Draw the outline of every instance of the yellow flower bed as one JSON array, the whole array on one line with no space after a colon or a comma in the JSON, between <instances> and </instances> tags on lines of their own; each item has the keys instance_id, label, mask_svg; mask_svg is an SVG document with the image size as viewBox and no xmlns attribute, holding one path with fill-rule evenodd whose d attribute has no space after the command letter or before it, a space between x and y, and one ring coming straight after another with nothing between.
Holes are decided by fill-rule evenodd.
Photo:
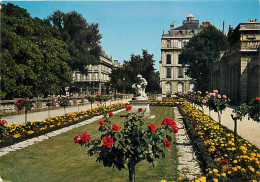
<instances>
[{"instance_id":1,"label":"yellow flower bed","mask_svg":"<svg viewBox=\"0 0 260 182\"><path fill-rule=\"evenodd\" d=\"M44 119L43 121L31 121L27 123L29 124L21 124L19 125L15 123L6 125L3 125L4 129L4 133L0 133L0 138L1 142L2 142L9 139L16 138L30 134L50 128L57 126L63 125L77 120L86 118L90 116L102 114L102 113L107 112L113 111L117 109L125 107L125 103L116 103L118 104L114 104L104 107L100 107L87 110L85 110L73 112L63 115L53 117Z\"/></svg>"},{"instance_id":2,"label":"yellow flower bed","mask_svg":"<svg viewBox=\"0 0 260 182\"><path fill-rule=\"evenodd\" d=\"M197 132L207 148L209 153L218 169L212 169L210 168L206 169L206 176L202 178L208 181L227 181L239 179L243 181L260 180L260 150L255 146L251 144L246 140L242 138L238 138L237 144L234 143L234 132L224 127L214 120L187 102L181 103L181 108L185 114L187 114L188 119L192 124L194 128ZM201 177L200 179L194 181L201 181Z\"/></svg>"}]
</instances>

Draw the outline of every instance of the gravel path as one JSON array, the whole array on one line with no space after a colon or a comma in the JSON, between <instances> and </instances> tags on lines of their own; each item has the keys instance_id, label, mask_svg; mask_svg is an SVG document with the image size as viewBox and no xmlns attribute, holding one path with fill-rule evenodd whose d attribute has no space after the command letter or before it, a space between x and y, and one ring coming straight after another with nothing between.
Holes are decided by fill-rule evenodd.
<instances>
[{"instance_id":1,"label":"gravel path","mask_svg":"<svg viewBox=\"0 0 260 182\"><path fill-rule=\"evenodd\" d=\"M260 123L258 123L254 121L251 119L249 121L248 117L244 117L242 121L237 121L238 124L237 131L239 135L253 144L260 148ZM232 118L231 117L232 111L235 109L231 107L227 107L222 113L221 118L221 124L227 127L232 130L234 130L234 122ZM217 121L218 121L218 115L216 112L212 111L211 110L210 114L213 119ZM208 108L204 107L204 113L209 114Z\"/></svg>"},{"instance_id":2,"label":"gravel path","mask_svg":"<svg viewBox=\"0 0 260 182\"><path fill-rule=\"evenodd\" d=\"M196 157L195 152L193 148L192 142L190 140L187 135L185 127L183 123L183 118L180 114L176 106L174 109L176 123L179 129L177 134L176 135L176 143L178 151L178 162L179 160L178 170L181 176L188 178L190 180L196 178L197 178L203 175L203 173L199 164Z\"/></svg>"}]
</instances>

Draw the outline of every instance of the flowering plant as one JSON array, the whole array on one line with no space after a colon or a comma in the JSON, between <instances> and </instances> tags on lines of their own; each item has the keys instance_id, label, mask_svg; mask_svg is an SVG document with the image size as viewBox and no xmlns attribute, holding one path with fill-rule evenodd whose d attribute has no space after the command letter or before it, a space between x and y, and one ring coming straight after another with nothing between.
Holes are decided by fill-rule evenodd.
<instances>
[{"instance_id":1,"label":"flowering plant","mask_svg":"<svg viewBox=\"0 0 260 182\"><path fill-rule=\"evenodd\" d=\"M221 124L221 118L220 113L222 113L223 109L224 111L227 106L228 106L229 100L226 95L222 95L222 97L219 93L218 95L218 90L213 90L213 93L209 93L207 96L207 102L206 104L209 108L209 110L213 110L218 113L219 121Z\"/></svg>"},{"instance_id":2,"label":"flowering plant","mask_svg":"<svg viewBox=\"0 0 260 182\"><path fill-rule=\"evenodd\" d=\"M102 162L105 167L117 167L119 170L128 167L129 173L129 181L133 182L135 179L135 167L140 161L146 160L150 163L153 163L156 158L165 157L163 149L166 148L171 147L172 138L169 134L169 132L173 132L178 133L178 128L174 120L170 118L165 118L162 122L162 127L158 128L155 124L151 124L147 125L144 121L144 118L134 113L129 113L124 125L120 127L116 124L111 124L108 114L106 114L104 120L100 120L99 123L100 124L99 131L103 133L99 139L95 139L85 142L82 140L82 136L75 136L74 141L76 143L89 147L88 155L92 156L95 155L97 156L97 161ZM127 105L126 110L130 112L131 107Z\"/></svg>"},{"instance_id":3,"label":"flowering plant","mask_svg":"<svg viewBox=\"0 0 260 182\"><path fill-rule=\"evenodd\" d=\"M33 101L28 98L25 98L21 99L17 99L16 103L15 101L14 104L18 110L18 111L25 110L25 123L27 123L27 115L28 111L30 111L33 106Z\"/></svg>"},{"instance_id":4,"label":"flowering plant","mask_svg":"<svg viewBox=\"0 0 260 182\"><path fill-rule=\"evenodd\" d=\"M57 101L57 102L59 105L59 106L64 108L64 111L66 115L66 111L65 108L70 105L69 98L66 96L58 96Z\"/></svg>"}]
</instances>

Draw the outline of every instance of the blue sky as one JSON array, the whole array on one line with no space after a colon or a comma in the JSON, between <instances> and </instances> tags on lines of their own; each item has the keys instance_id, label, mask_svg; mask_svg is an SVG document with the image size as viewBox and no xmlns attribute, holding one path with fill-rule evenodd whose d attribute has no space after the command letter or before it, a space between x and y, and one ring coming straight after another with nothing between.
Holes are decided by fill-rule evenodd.
<instances>
[{"instance_id":1,"label":"blue sky","mask_svg":"<svg viewBox=\"0 0 260 182\"><path fill-rule=\"evenodd\" d=\"M98 23L100 31L102 35L101 43L102 47L108 55L121 62L125 60L129 60L131 54L142 54L142 49L146 49L151 54L153 54L156 61L155 68L159 70L160 53L161 43L161 38L163 30L168 31L170 25L174 20L175 26L180 26L182 22L191 11L195 18L200 20L200 24L203 21L209 21L218 28L222 30L223 22L225 20L225 32L227 32L229 24L235 28L240 22L246 22L250 19L260 19L259 15L259 0L210 0L212 1L203 0L198 1L190 0L149 1L144 0L140 1L122 1L118 0L114 1L98 1L92 0L90 1L3 1L3 3L10 2L26 9L33 17L46 18L57 10L64 12L76 11L81 14L89 23Z\"/></svg>"}]
</instances>

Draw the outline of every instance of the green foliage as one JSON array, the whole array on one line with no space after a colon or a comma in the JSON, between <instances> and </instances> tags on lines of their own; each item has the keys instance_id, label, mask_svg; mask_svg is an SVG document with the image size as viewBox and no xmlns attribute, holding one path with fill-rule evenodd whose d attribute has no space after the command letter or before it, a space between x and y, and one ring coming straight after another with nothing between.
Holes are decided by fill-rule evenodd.
<instances>
[{"instance_id":1,"label":"green foliage","mask_svg":"<svg viewBox=\"0 0 260 182\"><path fill-rule=\"evenodd\" d=\"M64 107L64 108L70 105L69 98L66 96L60 96L59 98L58 96L57 104L58 102L59 106Z\"/></svg>"},{"instance_id":2,"label":"green foliage","mask_svg":"<svg viewBox=\"0 0 260 182\"><path fill-rule=\"evenodd\" d=\"M28 98L24 98L20 99L17 99L16 103L15 101L14 104L19 111L24 110L26 111L24 112L30 111L34 105L33 106L33 101Z\"/></svg>"},{"instance_id":3,"label":"green foliage","mask_svg":"<svg viewBox=\"0 0 260 182\"><path fill-rule=\"evenodd\" d=\"M52 26L49 20L42 20L38 18L32 18L26 10L9 3L7 4L2 4L1 23L1 33L2 37L1 44L1 54L2 72L1 74L2 78L1 83L2 89L5 94L5 98L22 97L28 97L40 95L60 94L66 86L68 86L72 79L70 68L67 63L70 56L67 50L67 45L62 41L56 27Z\"/></svg>"},{"instance_id":4,"label":"green foliage","mask_svg":"<svg viewBox=\"0 0 260 182\"><path fill-rule=\"evenodd\" d=\"M257 98L252 100L249 103L249 104L244 103L240 105L237 109L233 110L234 115L232 115L232 118L235 120L241 120L248 114L249 117L255 121L260 122L260 99L259 97L255 97Z\"/></svg>"},{"instance_id":5,"label":"green foliage","mask_svg":"<svg viewBox=\"0 0 260 182\"><path fill-rule=\"evenodd\" d=\"M200 32L192 37L189 41L184 47L181 54L180 53L179 59L182 65L188 65L187 74L189 77L196 79L196 88L204 92L208 90L209 76L209 67L219 56L219 52L227 49L227 37L219 30L215 26L210 25L210 26L205 28Z\"/></svg>"},{"instance_id":6,"label":"green foliage","mask_svg":"<svg viewBox=\"0 0 260 182\"><path fill-rule=\"evenodd\" d=\"M110 82L113 88L114 88L119 92L123 92L125 88L127 93L132 91L132 85L137 82L137 78L136 78L138 74L142 75L143 79L144 77L148 83L147 85L146 92L149 92L156 93L160 92L160 82L159 71L155 72L153 55L148 53L147 50L143 50L142 55L136 55L132 54L130 59L129 61L125 61L121 68L120 67L112 69L112 71L110 75L111 79Z\"/></svg>"},{"instance_id":7,"label":"green foliage","mask_svg":"<svg viewBox=\"0 0 260 182\"><path fill-rule=\"evenodd\" d=\"M121 128L115 124L112 125L108 118L112 116L110 112L108 117L107 113L104 120L99 121L100 124L99 131L103 133L100 139L94 139L89 141L90 135L86 132L81 135L82 136L78 135L74 138L74 142L91 148L88 152L89 156L97 155L97 162L102 162L105 167L115 167L120 170L128 167L129 173L130 181L134 181L134 173L136 164L144 160L148 161L150 163L154 163L156 158L165 157L164 148L170 147L170 143L173 137L168 134L173 131L176 133L178 129L175 122L169 118L163 120L162 127L158 128L153 124L149 125L145 125L144 118L135 114L128 114L128 117L124 124ZM170 119L172 122L170 125Z\"/></svg>"},{"instance_id":8,"label":"green foliage","mask_svg":"<svg viewBox=\"0 0 260 182\"><path fill-rule=\"evenodd\" d=\"M102 36L99 34L98 24L93 24L95 23L89 24L81 15L74 11L68 13L64 13L60 11L56 11L48 18L58 30L62 38L62 40L66 42L70 54L70 58L67 62L72 69L73 70L79 70L83 74L87 74L87 68L86 70L87 65L92 64L97 64L100 56L101 52L100 40Z\"/></svg>"}]
</instances>

